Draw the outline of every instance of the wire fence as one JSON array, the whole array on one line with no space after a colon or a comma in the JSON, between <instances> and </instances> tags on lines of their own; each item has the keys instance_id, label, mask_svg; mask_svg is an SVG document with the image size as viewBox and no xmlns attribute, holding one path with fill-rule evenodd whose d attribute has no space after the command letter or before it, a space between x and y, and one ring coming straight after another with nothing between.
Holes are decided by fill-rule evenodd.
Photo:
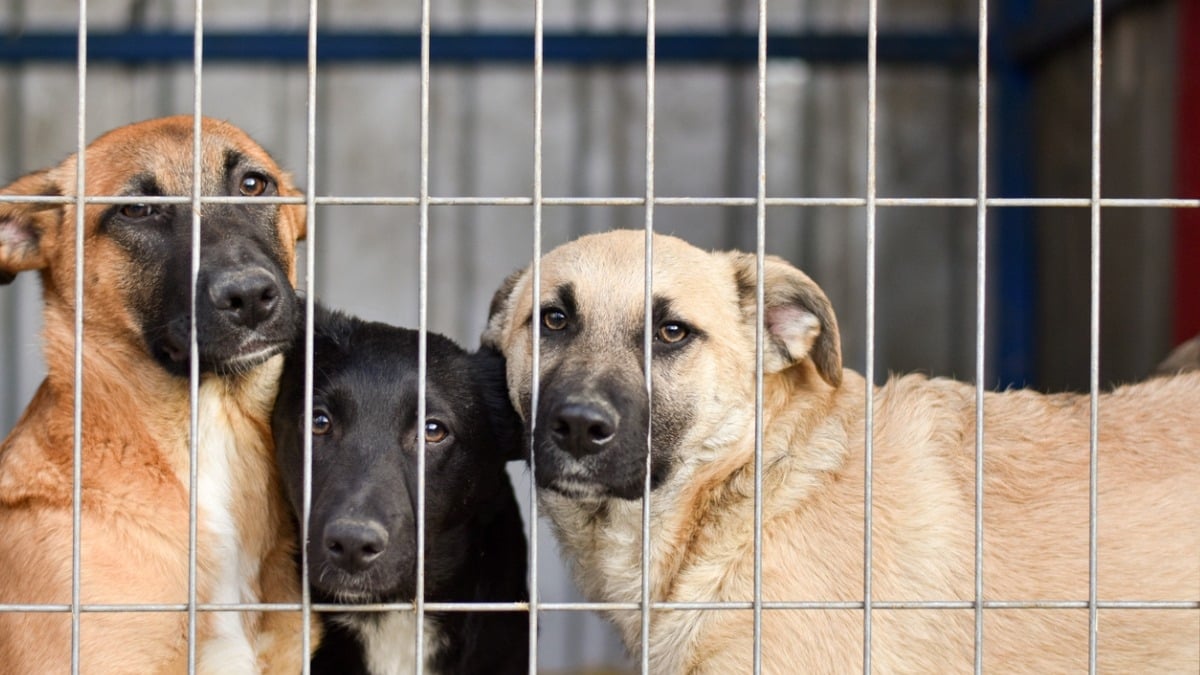
<instances>
[{"instance_id":1,"label":"wire fence","mask_svg":"<svg viewBox=\"0 0 1200 675\"><path fill-rule=\"evenodd\" d=\"M431 188L431 5L422 0L420 16L419 184L416 196L325 196L317 174L319 12L317 0L308 3L305 167L306 197L272 199L279 204L305 204L308 218L305 426L311 426L313 303L319 286L314 252L322 246L326 231L317 206L415 206L418 214L418 303L419 359L418 420L425 416L429 280L430 210L437 207L472 206L531 207L530 253L535 297L540 297L544 215L546 207L639 207L644 209L645 248L644 349L645 389L651 395L653 240L658 206L745 207L754 209L756 259L755 416L754 597L734 602L654 602L649 578L652 499L649 456L643 493L641 601L620 603L546 601L538 592L540 536L534 479L530 482L529 555L530 596L528 602L441 603L425 601L425 440L418 433L417 580L415 602L363 604L354 610L367 612L403 611L416 613L415 651L420 665L426 647L423 619L428 612L527 611L530 617L529 645L530 673L539 671L539 621L544 613L625 610L641 613L640 672L651 673L650 630L656 611L749 610L753 612L753 672L762 670L762 613L781 610L850 610L863 612L863 672L871 672L873 611L917 609L973 610L975 672L982 672L988 609L1087 609L1089 616L1088 672L1096 672L1099 609L1197 610L1197 601L1102 601L1097 593L1098 453L1100 373L1100 240L1102 211L1107 208L1200 208L1200 199L1101 197L1101 75L1104 2L1094 0L1091 36L1091 161L1089 197L994 197L989 193L989 5L979 0L977 54L977 142L975 196L946 198L887 197L879 195L877 169L879 8L877 0L868 2L865 195L810 197L768 194L768 10L766 0L757 2L755 77L755 195L747 197L674 196L661 194L656 185L656 2L647 0L645 19L645 180L642 195L617 197L549 196L544 191L545 10L543 0L534 0L532 187L530 196L436 195ZM762 586L762 519L764 287L768 212L782 207L830 207L860 209L865 213L865 375L868 382L876 381L876 215L883 207L948 207L975 211L975 523L973 600L897 601L876 598L873 587L873 476L874 398L869 386L865 400L864 593L861 602L765 601ZM1056 601L1020 599L984 600L984 400L988 332L989 216L995 209L1030 207L1088 209L1091 226L1089 356L1090 392L1089 578L1087 598ZM69 605L0 604L0 612L69 612L72 626L72 673L80 672L80 618L93 612L187 612L188 672L195 672L198 615L213 611L302 612L304 619L304 649L309 649L309 627L316 613L347 610L347 606L315 603L308 591L307 551L303 546L301 602L284 604L202 602L197 595L197 527L199 358L193 305L190 339L190 502L188 594L186 603L146 604L84 604L80 590L83 351L85 261L83 233L85 205L128 203L128 197L84 194L88 87L88 2L80 0L78 29L77 196L73 198L0 196L0 203L19 201L76 206L75 409L72 593ZM200 266L200 215L202 204L238 203L239 199L201 195L201 124L204 107L204 2L195 1L193 50L194 176L191 197L137 197L140 203L187 204L192 208L192 300ZM311 436L306 436L302 541L308 541L312 453ZM533 344L540 344L536 304L532 316ZM537 410L540 393L537 378L533 378L532 409ZM540 353L534 349L532 369L539 372Z\"/></svg>"}]
</instances>

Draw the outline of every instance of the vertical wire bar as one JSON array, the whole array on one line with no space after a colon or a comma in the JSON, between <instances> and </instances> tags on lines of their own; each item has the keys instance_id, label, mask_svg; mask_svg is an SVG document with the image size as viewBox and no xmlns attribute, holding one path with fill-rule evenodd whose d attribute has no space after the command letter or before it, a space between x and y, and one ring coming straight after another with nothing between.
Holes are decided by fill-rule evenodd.
<instances>
[{"instance_id":1,"label":"vertical wire bar","mask_svg":"<svg viewBox=\"0 0 1200 675\"><path fill-rule=\"evenodd\" d=\"M1090 326L1089 384L1090 396L1089 463L1089 574L1088 607L1089 612L1088 665L1089 675L1095 675L1097 667L1098 609L1098 465L1099 399L1100 301L1100 256L1101 234L1100 226L1101 116L1101 61L1103 5L1102 0L1093 0L1092 50L1092 84L1091 177Z\"/></svg>"},{"instance_id":2,"label":"vertical wire bar","mask_svg":"<svg viewBox=\"0 0 1200 675\"><path fill-rule=\"evenodd\" d=\"M417 457L417 513L415 611L415 662L418 673L424 672L425 560L425 516L426 468L424 422L426 414L427 330L429 199L429 124L430 90L430 0L421 0L420 50L420 72L419 207L418 326Z\"/></svg>"},{"instance_id":3,"label":"vertical wire bar","mask_svg":"<svg viewBox=\"0 0 1200 675\"><path fill-rule=\"evenodd\" d=\"M765 260L766 203L767 191L766 171L767 91L767 0L760 0L758 7L757 154L756 245L756 275L755 370L754 511L753 649L752 666L754 675L759 675L762 669L762 588L763 448L764 422L763 416L764 384Z\"/></svg>"},{"instance_id":4,"label":"vertical wire bar","mask_svg":"<svg viewBox=\"0 0 1200 675\"><path fill-rule=\"evenodd\" d=\"M191 260L189 306L189 531L187 622L187 670L190 675L196 671L198 532L198 486L199 382L200 376L196 316L196 291L200 266L201 228L202 154L202 136L203 0L195 0L193 60L193 152L191 202L192 217L191 234Z\"/></svg>"},{"instance_id":5,"label":"vertical wire bar","mask_svg":"<svg viewBox=\"0 0 1200 675\"><path fill-rule=\"evenodd\" d=\"M652 394L652 346L653 326L652 303L653 263L653 228L655 184L655 58L656 36L656 0L647 0L646 87L645 224L643 364L648 411L647 420L653 415ZM649 646L651 589L650 576L650 541L652 440L651 427L648 421L646 432L645 481L643 492L642 518L641 583L642 604L641 609L641 670L644 675L650 674Z\"/></svg>"},{"instance_id":6,"label":"vertical wire bar","mask_svg":"<svg viewBox=\"0 0 1200 675\"><path fill-rule=\"evenodd\" d=\"M987 243L988 119L988 0L979 0L978 33L977 149L976 270L976 302L975 371L976 397L975 471L975 541L974 672L981 675L983 670L984 611L984 545L983 541L984 523L984 405L987 274L986 264Z\"/></svg>"},{"instance_id":7,"label":"vertical wire bar","mask_svg":"<svg viewBox=\"0 0 1200 675\"><path fill-rule=\"evenodd\" d=\"M538 408L540 371L540 324L539 315L541 236L543 209L543 104L544 82L544 0L534 0L534 78L533 209L534 240L533 245L533 287L532 318L531 405L529 416L531 432L530 441L534 446L536 412ZM529 464L530 478L530 519L529 572L530 576L529 601L529 675L537 674L538 578L537 555L537 503L534 453L531 447Z\"/></svg>"},{"instance_id":8,"label":"vertical wire bar","mask_svg":"<svg viewBox=\"0 0 1200 675\"><path fill-rule=\"evenodd\" d=\"M312 486L312 421L314 350L315 275L316 223L315 141L316 129L316 42L318 19L318 0L310 0L307 51L306 152L306 193L305 207L306 229L306 260L305 281L306 285L304 339L303 440L302 512L300 520L302 641L302 675L309 675L310 669L312 611L309 581L309 523L311 512Z\"/></svg>"},{"instance_id":9,"label":"vertical wire bar","mask_svg":"<svg viewBox=\"0 0 1200 675\"><path fill-rule=\"evenodd\" d=\"M877 62L878 0L868 0L868 115L866 207L867 248L866 255L866 335L867 349L865 369L866 384L865 417L864 502L864 585L863 630L863 672L869 674L871 669L873 521L873 451L874 409L873 405L875 357L876 207L876 190Z\"/></svg>"},{"instance_id":10,"label":"vertical wire bar","mask_svg":"<svg viewBox=\"0 0 1200 675\"><path fill-rule=\"evenodd\" d=\"M77 135L75 241L75 284L73 414L72 531L71 630L70 658L72 674L77 674L80 669L81 598L82 490L82 417L84 286L85 169L86 131L87 24L87 0L79 0L77 76L78 80L77 117Z\"/></svg>"}]
</instances>

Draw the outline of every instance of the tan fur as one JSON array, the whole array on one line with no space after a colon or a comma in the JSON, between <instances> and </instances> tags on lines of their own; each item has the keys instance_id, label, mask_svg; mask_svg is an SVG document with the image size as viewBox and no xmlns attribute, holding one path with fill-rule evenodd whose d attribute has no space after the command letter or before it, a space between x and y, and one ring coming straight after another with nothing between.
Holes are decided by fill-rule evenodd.
<instances>
[{"instance_id":1,"label":"tan fur","mask_svg":"<svg viewBox=\"0 0 1200 675\"><path fill-rule=\"evenodd\" d=\"M86 603L186 603L188 596L189 453L189 400L187 379L169 375L152 360L122 299L122 284L132 263L121 249L96 231L99 215L111 206L100 204L86 206L82 400L81 602ZM40 247L0 246L0 268L13 272L40 268L44 291L47 377L0 451L0 603L71 603L75 206L2 204L0 222L13 217L35 217L40 234ZM243 601L296 602L300 598L290 522L275 477L269 419L282 357L277 357L237 378L203 377L200 387L200 471L222 451L230 463L238 542L217 541L207 528L206 504L199 503L197 600L208 603L215 582L211 550L233 545L257 572L243 580ZM87 195L114 195L132 172L151 172L167 194L190 194L192 158L192 118L180 116L135 124L107 133L87 148ZM186 612L86 613L81 618L80 653L83 673L186 672ZM70 614L0 612L0 670L13 673L66 672L70 659ZM293 612L246 613L241 619L263 672L299 672L302 665L300 616ZM205 119L202 130L205 183L221 172L224 148L232 145L279 176L281 194L300 194L265 152L231 124ZM54 168L22 178L5 190L7 194L75 193L75 156ZM280 243L290 255L305 229L303 206L281 206ZM214 612L198 613L199 672L227 670L206 656L215 620Z\"/></svg>"},{"instance_id":2,"label":"tan fur","mask_svg":"<svg viewBox=\"0 0 1200 675\"><path fill-rule=\"evenodd\" d=\"M655 415L688 408L695 412L671 474L650 496L651 595L654 601L750 601L753 597L754 316L753 287L738 289L737 279L755 281L753 255L703 252L675 238L654 236L654 293L668 296L680 318L708 334L682 359L654 366ZM834 317L817 285L783 261L769 257L765 292L768 317L763 402L763 599L767 601L863 601L865 411L868 385L858 373L841 370ZM1099 613L1099 667L1102 672L1197 672L1200 668L1200 442L1200 372L1120 388L1100 398L1098 595L1100 600L1167 600L1193 603L1186 609L1152 610L1102 609ZM909 374L874 389L872 598L877 601L974 600L975 392L973 385ZM1088 596L1089 401L1085 395L1046 395L1020 390L985 395L984 594L985 600L1086 600ZM563 282L571 282L588 330L598 332L570 357L594 359L597 364L640 362L640 342L617 338L643 325L643 232L618 231L581 238L548 253L541 261L542 298ZM538 497L589 601L638 602L641 598L642 501L582 501L543 489ZM984 669L989 672L1060 673L1085 671L1088 657L1087 609L986 609L984 616ZM969 672L974 659L974 609L876 609L872 612L872 663L879 673ZM649 638L651 673L733 673L750 671L754 617L750 611L653 611ZM862 609L763 611L763 673L846 673L863 668ZM532 279L528 269L513 276L497 296L484 340L508 357L510 396L522 415L529 416ZM640 650L640 614L608 611L632 653ZM797 296L811 311L807 319L785 308ZM802 331L815 317L828 341ZM542 360L543 374L557 364Z\"/></svg>"}]
</instances>

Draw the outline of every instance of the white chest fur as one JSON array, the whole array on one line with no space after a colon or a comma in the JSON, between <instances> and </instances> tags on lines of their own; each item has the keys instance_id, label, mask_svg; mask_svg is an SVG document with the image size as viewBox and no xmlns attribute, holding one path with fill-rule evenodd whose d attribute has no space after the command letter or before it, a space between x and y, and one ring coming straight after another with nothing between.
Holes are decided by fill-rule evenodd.
<instances>
[{"instance_id":1,"label":"white chest fur","mask_svg":"<svg viewBox=\"0 0 1200 675\"><path fill-rule=\"evenodd\" d=\"M415 612L388 612L373 620L354 626L365 648L367 668L372 675L400 675L416 672L416 629ZM441 642L432 623L425 621L423 639L424 672L432 672L429 668L430 661L441 646Z\"/></svg>"},{"instance_id":2,"label":"white chest fur","mask_svg":"<svg viewBox=\"0 0 1200 675\"><path fill-rule=\"evenodd\" d=\"M232 418L218 386L205 382L200 389L198 425L199 432L197 494L202 532L200 551L209 580L209 593L200 601L216 603L258 602L252 581L258 577L259 559L246 553L234 511L237 453L257 452L261 449L244 447L248 439L237 433L240 420ZM243 612L220 612L210 614L208 637L198 648L198 664L200 672L223 673L257 673L255 650L247 633Z\"/></svg>"}]
</instances>

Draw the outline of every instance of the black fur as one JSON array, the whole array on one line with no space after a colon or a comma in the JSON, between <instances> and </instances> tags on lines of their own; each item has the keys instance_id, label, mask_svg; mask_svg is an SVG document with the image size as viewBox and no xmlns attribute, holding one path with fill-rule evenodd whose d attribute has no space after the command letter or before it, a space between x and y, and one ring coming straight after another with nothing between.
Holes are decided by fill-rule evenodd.
<instances>
[{"instance_id":1,"label":"black fur","mask_svg":"<svg viewBox=\"0 0 1200 675\"><path fill-rule=\"evenodd\" d=\"M441 335L427 334L426 419L417 421L418 332L366 321L319 308L315 315L313 405L320 433L313 434L312 495L309 532L309 575L314 598L322 602L408 602L414 598L417 489L417 437L433 419L450 432L441 442L426 439L425 599L434 602L527 601L525 536L518 507L504 467L507 460L520 457L522 428L506 396L503 360L492 350L469 354ZM433 670L439 673L525 673L528 669L528 615L524 612L430 612L427 621L445 646L428 657ZM303 460L304 338L301 330L283 372L273 420L281 476L295 513L301 513ZM379 618L377 614L347 612L326 617L327 636L312 662L314 673L367 673L359 628ZM362 525L370 535L343 535Z\"/></svg>"},{"instance_id":2,"label":"black fur","mask_svg":"<svg viewBox=\"0 0 1200 675\"><path fill-rule=\"evenodd\" d=\"M592 500L605 498L638 499L644 494L646 478L647 432L653 437L650 466L650 489L658 488L670 474L679 440L690 422L686 411L669 412L655 405L652 418L643 375L644 326L640 320L628 332L628 343L598 358L581 338L591 329L588 316L579 307L572 284L565 283L555 288L557 296L541 305L541 317L553 312L561 316L561 326L554 328L544 324L540 331L543 374L538 407L531 417L537 421L533 428L535 476L539 488L551 490L575 499ZM688 325L688 338L671 345L654 338L651 346L656 362L666 362L705 339L704 333ZM655 296L652 309L654 325L678 323L669 298ZM533 406L528 393L520 405L527 411ZM659 394L669 383L660 381L653 390Z\"/></svg>"},{"instance_id":3,"label":"black fur","mask_svg":"<svg viewBox=\"0 0 1200 675\"><path fill-rule=\"evenodd\" d=\"M286 271L289 252L282 248L277 227L279 209L276 205L240 204L206 204L200 230L200 260L195 295L200 370L224 374L246 370L285 349L293 335L299 311ZM191 288L193 215L190 205L162 204L117 204L106 210L99 228L140 263L129 281L131 308L140 320L148 350L165 369L177 375L188 376L192 301ZM264 181L263 197L278 196L277 179L235 151L230 151L237 161L226 162L221 195L239 195L239 183L249 177ZM163 192L153 174L132 177L125 196L161 196Z\"/></svg>"}]
</instances>

